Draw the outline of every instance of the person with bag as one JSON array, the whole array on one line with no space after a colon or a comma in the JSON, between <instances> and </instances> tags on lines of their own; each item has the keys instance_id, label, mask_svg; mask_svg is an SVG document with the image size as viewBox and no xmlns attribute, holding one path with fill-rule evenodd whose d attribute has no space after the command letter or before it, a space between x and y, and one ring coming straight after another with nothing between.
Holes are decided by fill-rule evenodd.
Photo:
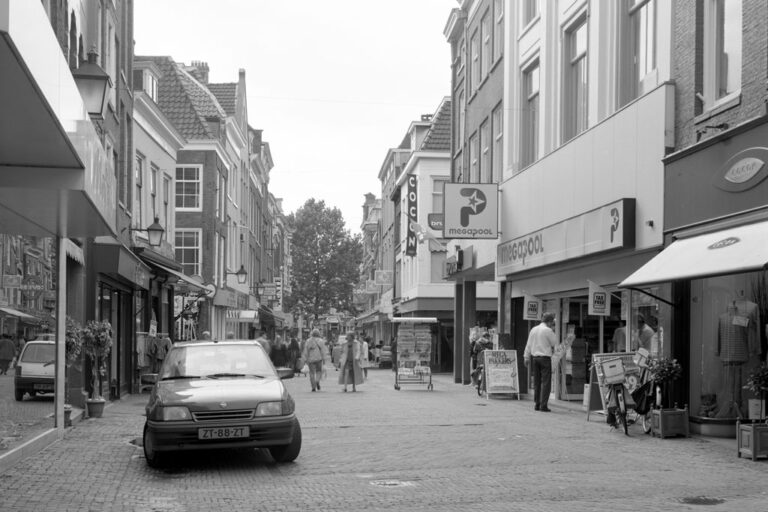
<instances>
[{"instance_id":1,"label":"person with bag","mask_svg":"<svg viewBox=\"0 0 768 512\"><path fill-rule=\"evenodd\" d=\"M352 392L356 392L356 386L363 383L363 375L360 360L362 356L362 346L360 342L355 339L355 333L349 332L346 336L346 342L342 347L339 369L339 378L338 383L344 386L342 391L347 392L347 385L352 383Z\"/></svg>"},{"instance_id":2,"label":"person with bag","mask_svg":"<svg viewBox=\"0 0 768 512\"><path fill-rule=\"evenodd\" d=\"M310 337L305 343L301 358L307 364L309 373L311 387L312 393L320 389L320 381L323 370L323 361L327 358L325 341L321 338L319 329L312 329Z\"/></svg>"}]
</instances>

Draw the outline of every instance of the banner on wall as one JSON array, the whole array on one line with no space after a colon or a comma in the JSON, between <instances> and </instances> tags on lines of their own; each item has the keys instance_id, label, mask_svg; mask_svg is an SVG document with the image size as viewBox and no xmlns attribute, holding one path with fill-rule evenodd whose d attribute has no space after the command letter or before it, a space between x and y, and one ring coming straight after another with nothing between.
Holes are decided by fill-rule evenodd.
<instances>
[{"instance_id":1,"label":"banner on wall","mask_svg":"<svg viewBox=\"0 0 768 512\"><path fill-rule=\"evenodd\" d=\"M523 319L526 320L538 321L541 317L541 302L536 296L530 295L525 295L524 300Z\"/></svg>"},{"instance_id":2,"label":"banner on wall","mask_svg":"<svg viewBox=\"0 0 768 512\"><path fill-rule=\"evenodd\" d=\"M588 306L588 315L606 316L610 316L610 302L609 295L606 289L593 282L588 280L589 287Z\"/></svg>"},{"instance_id":3,"label":"banner on wall","mask_svg":"<svg viewBox=\"0 0 768 512\"><path fill-rule=\"evenodd\" d=\"M415 175L409 175L407 179L407 220L406 256L415 256L417 251L418 237L413 224L418 222L417 196L417 179Z\"/></svg>"}]
</instances>

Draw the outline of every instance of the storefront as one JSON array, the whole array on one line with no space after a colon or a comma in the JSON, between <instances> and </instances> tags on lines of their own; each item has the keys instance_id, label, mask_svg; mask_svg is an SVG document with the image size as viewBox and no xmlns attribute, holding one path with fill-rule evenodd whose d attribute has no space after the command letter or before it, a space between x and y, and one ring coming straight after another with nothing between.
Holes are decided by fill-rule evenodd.
<instances>
[{"instance_id":1,"label":"storefront","mask_svg":"<svg viewBox=\"0 0 768 512\"><path fill-rule=\"evenodd\" d=\"M22 0L0 0L0 111L4 114L0 127L0 165L3 169L3 179L0 185L0 233L56 238L57 257L55 314L57 341L55 400L55 426L62 433L64 428L65 354L64 333L67 314L74 314L82 321L85 315L80 305L88 294L81 281L77 279L69 285L69 277L75 277L67 267L68 238L115 234L114 204L116 195L115 173L83 102L80 93L41 3Z\"/></svg>"},{"instance_id":2,"label":"storefront","mask_svg":"<svg viewBox=\"0 0 768 512\"><path fill-rule=\"evenodd\" d=\"M767 119L761 118L665 158L665 249L620 284L624 288L651 291L655 288L670 290L674 303L672 332L675 339L673 355L683 363L686 381L678 399L690 406L692 431L708 435L735 437L736 418L756 417L760 409L758 399L743 388L749 373L765 361L768 344L768 286L765 269L768 264L768 152L764 146L768 131Z\"/></svg>"},{"instance_id":3,"label":"storefront","mask_svg":"<svg viewBox=\"0 0 768 512\"><path fill-rule=\"evenodd\" d=\"M557 321L555 332L566 350L553 374L552 399L581 402L585 386L589 382L589 370L593 354L631 352L642 346L657 354L670 349L664 345L670 324L669 287L654 287L651 295L619 289L618 285L624 278L648 261L657 251L635 251L635 200L622 199L499 245L497 249L497 274L504 278L503 289L505 332L510 332L509 348L516 350L522 376L527 374L522 362L528 334L545 312L554 313ZM528 392L528 379L521 378L521 392Z\"/></svg>"}]
</instances>

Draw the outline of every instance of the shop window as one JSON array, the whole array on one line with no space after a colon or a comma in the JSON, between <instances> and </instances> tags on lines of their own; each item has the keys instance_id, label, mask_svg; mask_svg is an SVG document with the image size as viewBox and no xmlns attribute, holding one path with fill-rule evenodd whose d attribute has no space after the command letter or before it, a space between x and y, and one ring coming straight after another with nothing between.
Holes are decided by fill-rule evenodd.
<instances>
[{"instance_id":1,"label":"shop window","mask_svg":"<svg viewBox=\"0 0 768 512\"><path fill-rule=\"evenodd\" d=\"M691 415L707 418L734 421L738 418L756 418L759 413L759 398L745 387L749 374L765 361L768 330L768 282L765 271L697 280L691 281L690 328L690 396Z\"/></svg>"}]
</instances>

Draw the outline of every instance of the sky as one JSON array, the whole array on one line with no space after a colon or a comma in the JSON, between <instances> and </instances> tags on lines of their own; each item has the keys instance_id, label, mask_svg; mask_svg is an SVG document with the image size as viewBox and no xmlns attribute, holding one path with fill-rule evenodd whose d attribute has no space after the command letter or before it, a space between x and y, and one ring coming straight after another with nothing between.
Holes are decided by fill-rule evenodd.
<instances>
[{"instance_id":1,"label":"sky","mask_svg":"<svg viewBox=\"0 0 768 512\"><path fill-rule=\"evenodd\" d=\"M135 0L134 25L135 55L168 55L178 62L205 61L210 67L210 83L237 82L239 69L245 69L249 124L254 128L263 130L263 138L270 145L274 166L270 174L269 192L282 200L285 215L295 211L311 198L325 201L327 206L340 208L348 230L359 233L365 192L382 196L378 174L388 149L399 146L411 122L436 111L442 97L450 95L450 47L443 34L451 9L459 5L453 0Z\"/></svg>"}]
</instances>

